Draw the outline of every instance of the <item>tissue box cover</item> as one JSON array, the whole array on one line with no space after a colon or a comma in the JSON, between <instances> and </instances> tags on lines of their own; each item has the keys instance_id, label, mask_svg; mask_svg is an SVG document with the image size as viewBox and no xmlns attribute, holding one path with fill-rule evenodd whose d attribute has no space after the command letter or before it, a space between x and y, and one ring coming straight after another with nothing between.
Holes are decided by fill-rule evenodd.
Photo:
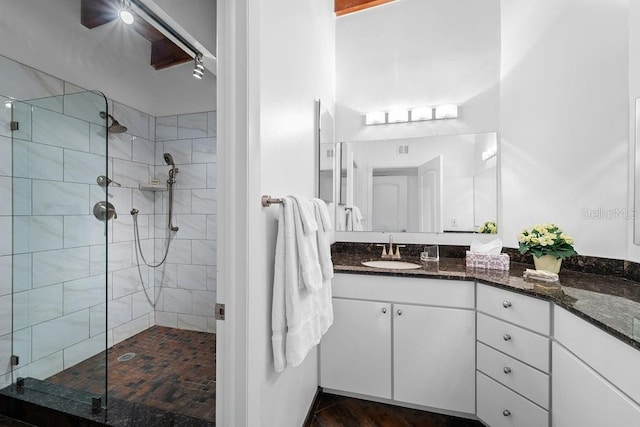
<instances>
[{"instance_id":1,"label":"tissue box cover","mask_svg":"<svg viewBox=\"0 0 640 427\"><path fill-rule=\"evenodd\" d=\"M508 254L502 253L498 255L492 255L473 253L466 251L466 268L478 268L509 271L509 267L510 259Z\"/></svg>"}]
</instances>

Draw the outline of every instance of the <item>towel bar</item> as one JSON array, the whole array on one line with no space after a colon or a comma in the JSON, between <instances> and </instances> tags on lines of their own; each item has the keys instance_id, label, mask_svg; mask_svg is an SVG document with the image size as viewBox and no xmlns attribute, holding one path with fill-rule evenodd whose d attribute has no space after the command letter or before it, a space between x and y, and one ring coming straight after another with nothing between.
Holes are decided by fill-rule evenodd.
<instances>
[{"instance_id":1,"label":"towel bar","mask_svg":"<svg viewBox=\"0 0 640 427\"><path fill-rule=\"evenodd\" d=\"M277 198L273 198L272 199L270 195L263 195L261 198L261 203L263 207L269 207L273 204L282 204L284 200Z\"/></svg>"}]
</instances>

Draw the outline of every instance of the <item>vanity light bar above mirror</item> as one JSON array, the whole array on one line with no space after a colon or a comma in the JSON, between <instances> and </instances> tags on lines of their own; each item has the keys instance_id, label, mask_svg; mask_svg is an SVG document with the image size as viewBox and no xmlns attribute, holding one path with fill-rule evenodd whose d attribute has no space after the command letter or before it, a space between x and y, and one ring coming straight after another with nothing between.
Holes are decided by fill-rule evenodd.
<instances>
[{"instance_id":1,"label":"vanity light bar above mirror","mask_svg":"<svg viewBox=\"0 0 640 427\"><path fill-rule=\"evenodd\" d=\"M433 120L456 118L458 117L458 105L454 104L449 104L433 107L418 107L411 110L393 110L388 112L380 111L369 112L365 114L365 124L370 125L389 124Z\"/></svg>"}]
</instances>

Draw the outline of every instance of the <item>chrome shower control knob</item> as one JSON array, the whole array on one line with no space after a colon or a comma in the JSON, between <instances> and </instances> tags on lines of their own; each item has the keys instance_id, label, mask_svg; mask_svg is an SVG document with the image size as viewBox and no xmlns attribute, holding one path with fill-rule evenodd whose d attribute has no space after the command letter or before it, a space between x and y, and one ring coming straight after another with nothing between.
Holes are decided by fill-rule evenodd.
<instances>
[{"instance_id":1,"label":"chrome shower control knob","mask_svg":"<svg viewBox=\"0 0 640 427\"><path fill-rule=\"evenodd\" d=\"M387 309L386 308L382 308L382 313L385 314L387 313Z\"/></svg>"},{"instance_id":2,"label":"chrome shower control knob","mask_svg":"<svg viewBox=\"0 0 640 427\"><path fill-rule=\"evenodd\" d=\"M505 334L504 333L503 338L506 341L510 341L511 339L511 338L510 334Z\"/></svg>"},{"instance_id":3,"label":"chrome shower control knob","mask_svg":"<svg viewBox=\"0 0 640 427\"><path fill-rule=\"evenodd\" d=\"M511 415L511 412L507 409L506 408L503 412L503 416L507 417Z\"/></svg>"},{"instance_id":4,"label":"chrome shower control knob","mask_svg":"<svg viewBox=\"0 0 640 427\"><path fill-rule=\"evenodd\" d=\"M512 371L510 367L505 367L504 366L503 371L505 374L510 374Z\"/></svg>"},{"instance_id":5,"label":"chrome shower control knob","mask_svg":"<svg viewBox=\"0 0 640 427\"><path fill-rule=\"evenodd\" d=\"M510 308L512 305L513 304L509 301L503 301L502 305L503 305L504 308Z\"/></svg>"}]
</instances>

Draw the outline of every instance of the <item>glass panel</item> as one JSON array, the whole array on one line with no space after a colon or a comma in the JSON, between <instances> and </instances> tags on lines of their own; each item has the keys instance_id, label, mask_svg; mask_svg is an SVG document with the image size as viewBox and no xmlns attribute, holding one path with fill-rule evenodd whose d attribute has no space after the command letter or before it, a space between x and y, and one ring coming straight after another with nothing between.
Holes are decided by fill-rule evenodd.
<instances>
[{"instance_id":1,"label":"glass panel","mask_svg":"<svg viewBox=\"0 0 640 427\"><path fill-rule=\"evenodd\" d=\"M100 206L108 206L105 188L98 185L96 178L108 175L106 117L101 117L100 112L107 112L107 101L101 93L82 92L68 95L20 102L14 101L3 110L3 118L11 111L12 177L12 352L14 359L10 388L18 398L54 406L63 411L104 421L106 398L106 367L107 251L108 221L99 219ZM91 369L69 372L70 368L90 359L95 361Z\"/></svg>"}]
</instances>

